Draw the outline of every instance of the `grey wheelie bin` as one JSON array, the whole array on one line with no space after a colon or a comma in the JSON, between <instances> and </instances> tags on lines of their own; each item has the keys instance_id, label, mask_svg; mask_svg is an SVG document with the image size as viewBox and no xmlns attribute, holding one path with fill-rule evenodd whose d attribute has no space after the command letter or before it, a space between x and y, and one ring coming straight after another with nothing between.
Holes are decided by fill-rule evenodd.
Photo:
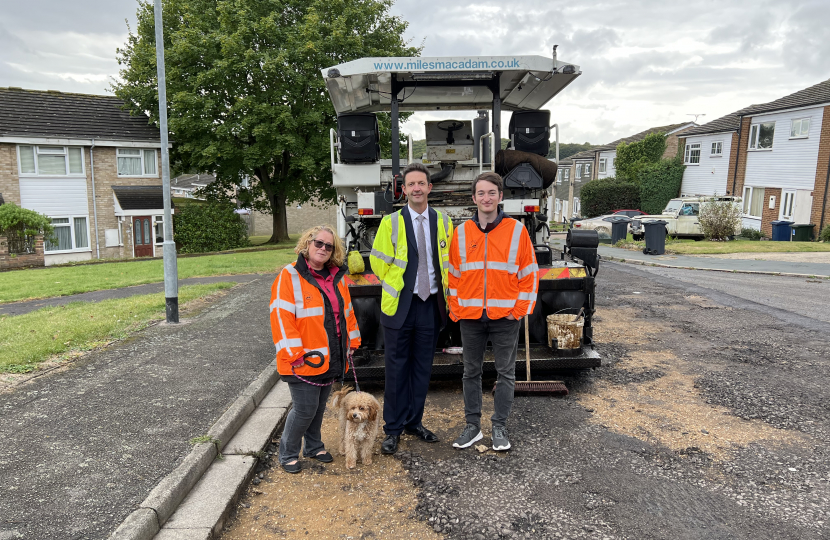
<instances>
[{"instance_id":1,"label":"grey wheelie bin","mask_svg":"<svg viewBox=\"0 0 830 540\"><path fill-rule=\"evenodd\" d=\"M661 255L665 253L665 242L667 234L666 224L665 220L656 220L651 220L643 221L644 228L645 242L644 254Z\"/></svg>"},{"instance_id":2,"label":"grey wheelie bin","mask_svg":"<svg viewBox=\"0 0 830 540\"><path fill-rule=\"evenodd\" d=\"M630 217L618 215L603 218L603 220L612 223L611 232L611 244L613 245L627 237L628 225L631 221Z\"/></svg>"}]
</instances>

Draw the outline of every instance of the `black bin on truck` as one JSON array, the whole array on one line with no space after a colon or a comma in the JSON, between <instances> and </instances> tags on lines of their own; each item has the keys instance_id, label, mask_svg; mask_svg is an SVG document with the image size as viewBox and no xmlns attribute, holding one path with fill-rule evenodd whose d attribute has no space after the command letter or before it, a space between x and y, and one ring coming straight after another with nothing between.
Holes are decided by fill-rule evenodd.
<instances>
[{"instance_id":1,"label":"black bin on truck","mask_svg":"<svg viewBox=\"0 0 830 540\"><path fill-rule=\"evenodd\" d=\"M602 220L612 223L611 232L611 244L613 245L622 240L626 239L628 230L628 225L632 219L626 216L610 216Z\"/></svg>"},{"instance_id":2,"label":"black bin on truck","mask_svg":"<svg viewBox=\"0 0 830 540\"><path fill-rule=\"evenodd\" d=\"M666 220L650 220L643 221L645 240L646 245L643 251L644 254L661 255L665 253L665 240L667 235Z\"/></svg>"}]
</instances>

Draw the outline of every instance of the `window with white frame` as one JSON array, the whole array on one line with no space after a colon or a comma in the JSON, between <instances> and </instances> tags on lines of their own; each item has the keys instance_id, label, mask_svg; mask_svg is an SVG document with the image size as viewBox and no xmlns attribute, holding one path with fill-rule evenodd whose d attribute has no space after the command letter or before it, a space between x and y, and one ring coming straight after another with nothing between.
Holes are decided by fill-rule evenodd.
<instances>
[{"instance_id":1,"label":"window with white frame","mask_svg":"<svg viewBox=\"0 0 830 540\"><path fill-rule=\"evenodd\" d=\"M584 165L584 177L586 178L590 178L591 174L591 170L592 164L588 163Z\"/></svg>"},{"instance_id":2,"label":"window with white frame","mask_svg":"<svg viewBox=\"0 0 830 540\"><path fill-rule=\"evenodd\" d=\"M790 138L807 138L809 133L810 125L810 118L801 118L792 120Z\"/></svg>"},{"instance_id":3,"label":"window with white frame","mask_svg":"<svg viewBox=\"0 0 830 540\"><path fill-rule=\"evenodd\" d=\"M749 145L749 149L760 150L771 149L773 146L773 142L775 126L775 122L767 122L763 123L751 125Z\"/></svg>"},{"instance_id":4,"label":"window with white frame","mask_svg":"<svg viewBox=\"0 0 830 540\"><path fill-rule=\"evenodd\" d=\"M723 147L723 141L716 141L711 143L710 157L722 157Z\"/></svg>"},{"instance_id":5,"label":"window with white frame","mask_svg":"<svg viewBox=\"0 0 830 540\"><path fill-rule=\"evenodd\" d=\"M565 183L569 183L570 177L570 169L568 168L564 170L563 175L563 180Z\"/></svg>"},{"instance_id":6,"label":"window with white frame","mask_svg":"<svg viewBox=\"0 0 830 540\"><path fill-rule=\"evenodd\" d=\"M573 202L573 215L575 216L579 215L580 210L581 208L580 204L580 200L578 197L574 197Z\"/></svg>"},{"instance_id":7,"label":"window with white frame","mask_svg":"<svg viewBox=\"0 0 830 540\"><path fill-rule=\"evenodd\" d=\"M761 187L745 186L743 194L743 215L750 217L761 218L763 209L764 199L764 188Z\"/></svg>"},{"instance_id":8,"label":"window with white frame","mask_svg":"<svg viewBox=\"0 0 830 540\"><path fill-rule=\"evenodd\" d=\"M599 170L598 168L599 173L605 173L606 171L606 158L601 158L599 161Z\"/></svg>"},{"instance_id":9,"label":"window with white frame","mask_svg":"<svg viewBox=\"0 0 830 540\"><path fill-rule=\"evenodd\" d=\"M562 180L563 169L559 169L557 173L556 183L559 184L561 184Z\"/></svg>"},{"instance_id":10,"label":"window with white frame","mask_svg":"<svg viewBox=\"0 0 830 540\"><path fill-rule=\"evenodd\" d=\"M582 172L583 168L582 164L577 164L575 168L575 178L578 179L582 177Z\"/></svg>"},{"instance_id":11,"label":"window with white frame","mask_svg":"<svg viewBox=\"0 0 830 540\"><path fill-rule=\"evenodd\" d=\"M155 243L158 244L162 244L164 240L164 215L160 216L155 216L154 221Z\"/></svg>"},{"instance_id":12,"label":"window with white frame","mask_svg":"<svg viewBox=\"0 0 830 540\"><path fill-rule=\"evenodd\" d=\"M700 157L701 147L700 143L691 143L685 145L684 163L688 165L700 164Z\"/></svg>"},{"instance_id":13,"label":"window with white frame","mask_svg":"<svg viewBox=\"0 0 830 540\"><path fill-rule=\"evenodd\" d=\"M118 176L145 176L158 177L156 150L152 149L124 148L119 148L116 150L117 160L117 172Z\"/></svg>"},{"instance_id":14,"label":"window with white frame","mask_svg":"<svg viewBox=\"0 0 830 540\"><path fill-rule=\"evenodd\" d=\"M82 250L89 250L89 240L88 221L86 216L69 216L67 217L57 217L51 219L54 230L54 242L47 240L44 245L45 253L64 252Z\"/></svg>"},{"instance_id":15,"label":"window with white frame","mask_svg":"<svg viewBox=\"0 0 830 540\"><path fill-rule=\"evenodd\" d=\"M23 176L31 175L44 176L80 176L84 174L83 147L51 146L18 146L19 173Z\"/></svg>"}]
</instances>

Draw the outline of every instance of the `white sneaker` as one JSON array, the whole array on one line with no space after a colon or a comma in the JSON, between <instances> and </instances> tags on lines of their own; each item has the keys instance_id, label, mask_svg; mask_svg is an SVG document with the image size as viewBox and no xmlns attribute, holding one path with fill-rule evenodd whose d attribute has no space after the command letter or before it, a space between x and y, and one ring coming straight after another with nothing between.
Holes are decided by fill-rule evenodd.
<instances>
[{"instance_id":1,"label":"white sneaker","mask_svg":"<svg viewBox=\"0 0 830 540\"><path fill-rule=\"evenodd\" d=\"M492 431L492 446L494 451L505 451L511 448L511 445L508 438L507 428L504 426L493 426Z\"/></svg>"},{"instance_id":2,"label":"white sneaker","mask_svg":"<svg viewBox=\"0 0 830 540\"><path fill-rule=\"evenodd\" d=\"M461 449L467 448L484 437L479 427L479 426L467 423L462 433L453 443L453 447Z\"/></svg>"}]
</instances>

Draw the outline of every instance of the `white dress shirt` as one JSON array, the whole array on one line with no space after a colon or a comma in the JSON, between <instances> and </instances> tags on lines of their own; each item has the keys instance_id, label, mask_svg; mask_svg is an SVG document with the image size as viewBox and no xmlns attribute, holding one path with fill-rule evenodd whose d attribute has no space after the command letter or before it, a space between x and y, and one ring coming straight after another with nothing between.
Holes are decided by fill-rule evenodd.
<instances>
[{"instance_id":1,"label":"white dress shirt","mask_svg":"<svg viewBox=\"0 0 830 540\"><path fill-rule=\"evenodd\" d=\"M433 245L434 239L431 238L430 232L428 206L424 211L422 215L413 210L411 206L407 205L412 219L413 231L415 232L416 244L418 235L417 230L418 222L417 217L422 216L425 218L422 225L424 232L424 237L427 242L426 250L427 256L427 265L430 283L430 294L437 294L439 289L437 284L433 262ZM418 289L418 277L416 271L416 277L414 289L416 292ZM417 245L415 251L417 253Z\"/></svg>"}]
</instances>

